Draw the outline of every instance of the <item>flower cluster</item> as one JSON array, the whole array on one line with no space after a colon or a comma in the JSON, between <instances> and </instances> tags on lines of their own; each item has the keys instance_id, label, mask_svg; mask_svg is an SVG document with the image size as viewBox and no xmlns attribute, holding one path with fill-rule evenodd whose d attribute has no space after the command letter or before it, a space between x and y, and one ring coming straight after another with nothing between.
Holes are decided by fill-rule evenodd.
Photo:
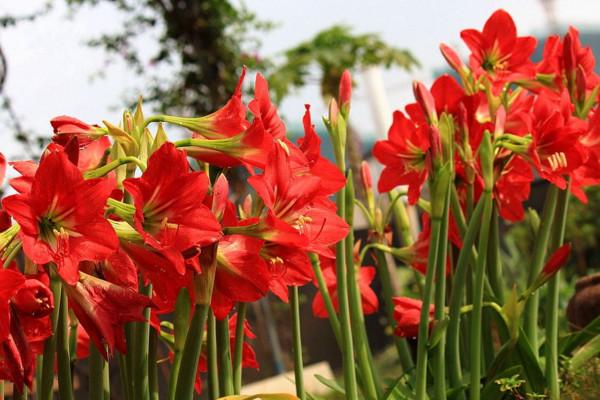
<instances>
[{"instance_id":1,"label":"flower cluster","mask_svg":"<svg viewBox=\"0 0 600 400\"><path fill-rule=\"evenodd\" d=\"M127 112L120 127L106 122L104 128L64 116L51 120L54 131L53 142L46 148L38 164L28 161L9 163L22 175L9 181L16 193L3 199L2 260L9 268L3 271L0 308L1 376L16 383L17 390L31 386L36 354L44 349L37 344L54 333L48 317L62 293L66 298L83 331L106 359L115 350L127 353L123 323L146 320L141 311L150 307L154 316L172 312L182 289L187 288L192 306L209 305L217 320L226 320L237 303L257 301L270 291L288 302L288 287L309 283L313 277L308 251L329 259L335 256L329 247L345 237L350 228L336 213L336 205L328 198L346 184L346 179L337 167L320 155L320 139L315 133L307 106L304 121L305 135L297 145L287 139L285 127L269 99L267 83L259 74L256 79L255 97L248 105L253 121L246 120L247 110L241 98L242 75L236 92L222 109L201 118L180 118L163 115L144 119L140 105L133 115ZM227 170L242 165L251 176L248 180L257 196L244 199L238 207L231 201ZM193 137L172 143L166 137L161 123L172 123L192 130ZM29 267L20 271L13 260L21 247ZM146 125L160 121L157 133L153 136ZM219 172L212 182L209 178L209 166ZM49 281L57 281L57 289L50 291ZM135 176L137 166L143 172Z\"/></svg>"}]
</instances>

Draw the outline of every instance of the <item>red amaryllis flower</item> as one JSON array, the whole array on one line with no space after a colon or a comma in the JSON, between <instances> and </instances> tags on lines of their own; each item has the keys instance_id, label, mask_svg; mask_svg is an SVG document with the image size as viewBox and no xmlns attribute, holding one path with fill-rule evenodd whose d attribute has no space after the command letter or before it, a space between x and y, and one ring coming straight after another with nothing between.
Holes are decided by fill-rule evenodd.
<instances>
[{"instance_id":1,"label":"red amaryllis flower","mask_svg":"<svg viewBox=\"0 0 600 400\"><path fill-rule=\"evenodd\" d=\"M35 263L40 264L54 262L59 266L58 272L68 283L73 284L78 281L78 263L83 260L101 261L116 251L119 242L110 224L103 216L104 207L111 190L109 182L104 179L84 180L78 168L69 162L63 151L53 151L42 160L34 176L30 192L9 196L2 201L3 208L21 225L20 235L25 253Z\"/></svg>"},{"instance_id":2,"label":"red amaryllis flower","mask_svg":"<svg viewBox=\"0 0 600 400\"><path fill-rule=\"evenodd\" d=\"M54 131L54 135L51 139L56 143L65 146L73 136L77 136L79 140L79 145L84 146L104 135L108 133L106 129L96 125L91 125L72 117L66 116L60 116L52 119L50 121Z\"/></svg>"},{"instance_id":3,"label":"red amaryllis flower","mask_svg":"<svg viewBox=\"0 0 600 400\"><path fill-rule=\"evenodd\" d=\"M422 221L422 230L419 234L417 239L412 245L402 249L395 255L400 259L422 274L425 275L427 271L431 234L431 229L430 218L428 214L423 214ZM448 239L455 245L460 248L462 244L456 223L452 217L450 220L448 232ZM449 275L451 271L451 262L449 256L447 256L446 265L446 275Z\"/></svg>"},{"instance_id":4,"label":"red amaryllis flower","mask_svg":"<svg viewBox=\"0 0 600 400\"><path fill-rule=\"evenodd\" d=\"M187 151L189 156L212 165L223 167L231 167L244 165L251 171L253 166L264 169L269 152L273 144L273 138L265 132L263 124L259 117L255 117L253 123L244 131L235 136L222 139L210 140L204 138L198 134L194 134L194 139L190 139L190 145L182 148Z\"/></svg>"},{"instance_id":5,"label":"red amaryllis flower","mask_svg":"<svg viewBox=\"0 0 600 400\"><path fill-rule=\"evenodd\" d=\"M267 294L269 287L269 277L265 261L260 257L259 252L264 242L260 239L239 235L228 235L219 241L217 253L217 265L211 302L211 307L217 319L224 320L237 302L251 302L259 299Z\"/></svg>"},{"instance_id":6,"label":"red amaryllis flower","mask_svg":"<svg viewBox=\"0 0 600 400\"><path fill-rule=\"evenodd\" d=\"M312 266L306 252L296 247L277 244L278 243L267 242L260 250L261 257L265 260L269 275L269 284L270 290L284 302L289 302L289 297L288 286L301 286L311 281L312 277Z\"/></svg>"},{"instance_id":7,"label":"red amaryllis flower","mask_svg":"<svg viewBox=\"0 0 600 400\"><path fill-rule=\"evenodd\" d=\"M472 52L469 59L469 65L476 76L486 76L493 84L494 94L499 94L504 84L510 82L523 79L533 79L535 75L535 69L530 57L535 49L537 42L535 38L530 36L522 37L517 37L516 27L510 15L505 10L497 10L486 22L482 32L472 29L463 30L460 36Z\"/></svg>"},{"instance_id":8,"label":"red amaryllis flower","mask_svg":"<svg viewBox=\"0 0 600 400\"><path fill-rule=\"evenodd\" d=\"M361 297L362 308L364 314L372 314L378 311L378 301L377 296L370 285L375 275L375 268L368 266L356 267L356 278L358 282L359 290ZM336 274L335 260L323 257L319 257L324 278L326 282L327 288L335 310L338 311L337 283ZM324 304L322 294L318 292L313 301L312 307L314 315L321 318L328 318L328 314ZM358 247L355 248L355 258L357 255Z\"/></svg>"},{"instance_id":9,"label":"red amaryllis flower","mask_svg":"<svg viewBox=\"0 0 600 400\"><path fill-rule=\"evenodd\" d=\"M345 221L335 213L335 205L324 196L319 196L321 178L307 174L294 176L290 168L287 154L281 145L277 144L271 153L264 174L250 177L248 181L262 199L267 207L274 213L277 218L296 228L299 236L304 236L308 241L308 245L303 246L304 250L315 252L326 256L333 257L333 252L327 247L341 240L347 235L349 228ZM267 239L276 242L272 237Z\"/></svg>"},{"instance_id":10,"label":"red amaryllis flower","mask_svg":"<svg viewBox=\"0 0 600 400\"><path fill-rule=\"evenodd\" d=\"M530 166L524 160L514 156L502 170L495 183L494 190L494 197L498 205L500 216L504 219L510 221L517 222L522 220L524 216L523 202L529 198L530 190L534 176Z\"/></svg>"},{"instance_id":11,"label":"red amaryllis flower","mask_svg":"<svg viewBox=\"0 0 600 400\"><path fill-rule=\"evenodd\" d=\"M0 186L4 181L6 173L6 168L7 164L5 156L1 153L0 154Z\"/></svg>"},{"instance_id":12,"label":"red amaryllis flower","mask_svg":"<svg viewBox=\"0 0 600 400\"><path fill-rule=\"evenodd\" d=\"M91 339L106 360L115 348L124 355L126 351L126 344L122 324L126 322L144 321L142 310L153 305L152 300L132 290L115 285L90 275L81 273L78 282L74 285L63 285L69 300L69 304L80 322L85 328ZM108 349L103 346L107 345Z\"/></svg>"},{"instance_id":13,"label":"red amaryllis flower","mask_svg":"<svg viewBox=\"0 0 600 400\"><path fill-rule=\"evenodd\" d=\"M169 116L165 116L155 117L156 120L172 123L186 128L198 134L200 137L213 140L229 138L238 135L248 128L251 124L246 119L247 110L242 101L241 87L246 73L246 68L244 67L234 93L225 106L213 113L199 118L184 118Z\"/></svg>"},{"instance_id":14,"label":"red amaryllis flower","mask_svg":"<svg viewBox=\"0 0 600 400\"><path fill-rule=\"evenodd\" d=\"M26 277L14 270L6 269L0 271L0 377L13 382L17 391L23 394L23 386L27 385L31 389L35 367L35 359L36 347L34 343L43 341L52 334L49 316L53 308L53 299L52 294L48 286L32 276Z\"/></svg>"},{"instance_id":15,"label":"red amaryllis flower","mask_svg":"<svg viewBox=\"0 0 600 400\"><path fill-rule=\"evenodd\" d=\"M208 187L208 178L204 172L188 172L189 166L185 152L177 150L172 143L167 142L151 155L147 169L140 178L132 178L124 180L123 185L132 196L135 207L135 226L144 239L146 243L159 250L179 253L198 246L205 246L218 240L222 235L220 225L212 213L202 202ZM186 269L181 255L177 267L180 274Z\"/></svg>"},{"instance_id":16,"label":"red amaryllis flower","mask_svg":"<svg viewBox=\"0 0 600 400\"><path fill-rule=\"evenodd\" d=\"M277 113L277 107L271 103L269 96L269 90L267 81L259 74L256 75L255 90L255 97L248 105L248 107L253 114L261 119L266 132L274 139L284 140L286 136L286 128L283 122L279 117Z\"/></svg>"},{"instance_id":17,"label":"red amaryllis flower","mask_svg":"<svg viewBox=\"0 0 600 400\"><path fill-rule=\"evenodd\" d=\"M422 301L406 297L395 297L391 299L395 302L394 316L393 317L398 323L394 332L397 336L407 338L414 338L418 336L420 316L422 308ZM432 305L429 312L429 328L433 328L434 318L434 306Z\"/></svg>"},{"instance_id":18,"label":"red amaryllis flower","mask_svg":"<svg viewBox=\"0 0 600 400\"><path fill-rule=\"evenodd\" d=\"M332 163L320 154L321 139L316 133L314 126L311 122L310 110L310 106L306 105L306 111L303 118L304 136L298 139L299 148L305 157L293 157L297 153L290 151L291 170L302 172L307 169L310 174L317 176L321 179L321 189L319 194L329 196L339 191L346 183L346 179L337 166ZM300 164L297 168L293 163Z\"/></svg>"},{"instance_id":19,"label":"red amaryllis flower","mask_svg":"<svg viewBox=\"0 0 600 400\"><path fill-rule=\"evenodd\" d=\"M416 124L405 116L401 111L395 111L393 115L393 122L388 133L388 140L378 141L373 148L373 154L377 160L385 166L378 183L378 191L387 192L399 185L408 185L408 199L410 204L415 204L419 198L422 186L427 176L426 158L429 146L428 124Z\"/></svg>"},{"instance_id":20,"label":"red amaryllis flower","mask_svg":"<svg viewBox=\"0 0 600 400\"><path fill-rule=\"evenodd\" d=\"M560 99L550 98L544 91L538 95L532 111L534 119L532 134L532 141L525 154L519 154L537 169L540 175L562 189L566 188L566 181L563 175L569 175L585 161L585 150L579 142L580 136L588 129L587 122L571 116L571 104L565 91Z\"/></svg>"}]
</instances>

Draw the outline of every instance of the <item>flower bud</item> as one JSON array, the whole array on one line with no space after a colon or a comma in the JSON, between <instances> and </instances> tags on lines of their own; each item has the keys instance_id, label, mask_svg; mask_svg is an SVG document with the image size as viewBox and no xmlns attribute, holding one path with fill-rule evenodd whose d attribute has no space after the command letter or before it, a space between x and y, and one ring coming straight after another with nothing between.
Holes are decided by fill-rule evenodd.
<instances>
[{"instance_id":1,"label":"flower bud","mask_svg":"<svg viewBox=\"0 0 600 400\"><path fill-rule=\"evenodd\" d=\"M430 124L437 124L437 116L435 102L434 98L430 92L423 83L414 80L413 85L413 89L415 97L418 103L422 109L427 119Z\"/></svg>"},{"instance_id":2,"label":"flower bud","mask_svg":"<svg viewBox=\"0 0 600 400\"><path fill-rule=\"evenodd\" d=\"M350 73L348 70L345 70L341 77L339 89L339 95L338 97L340 109L343 115L347 118L349 111L351 102L352 88L352 81Z\"/></svg>"},{"instance_id":3,"label":"flower bud","mask_svg":"<svg viewBox=\"0 0 600 400\"><path fill-rule=\"evenodd\" d=\"M53 295L49 288L37 279L27 279L24 284L10 300L12 304L18 312L29 317L39 318L44 317L50 314L54 307Z\"/></svg>"}]
</instances>

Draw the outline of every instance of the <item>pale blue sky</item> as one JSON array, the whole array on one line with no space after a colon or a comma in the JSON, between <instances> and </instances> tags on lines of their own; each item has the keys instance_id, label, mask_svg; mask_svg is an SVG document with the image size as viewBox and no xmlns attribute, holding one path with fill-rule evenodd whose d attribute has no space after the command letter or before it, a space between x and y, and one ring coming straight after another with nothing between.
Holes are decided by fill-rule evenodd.
<instances>
[{"instance_id":1,"label":"pale blue sky","mask_svg":"<svg viewBox=\"0 0 600 400\"><path fill-rule=\"evenodd\" d=\"M140 84L139 78L120 63L105 65L105 56L101 50L87 48L83 42L99 33L118 29L121 20L109 5L81 10L72 21L67 17L68 13L62 1L55 1L57 8L34 23L24 23L17 27L0 30L0 40L9 63L6 91L14 101L13 106L26 128L50 134L51 130L47 121L54 116L67 114L92 123L99 123L104 119L117 124L122 111L112 108L122 103L122 96L126 89L133 89ZM410 86L413 79L429 82L431 69L440 67L444 62L438 50L439 43L443 42L457 48L464 57L468 55L461 43L459 35L462 29L471 28L482 29L485 20L498 8L503 8L512 14L520 34L544 34L547 19L539 1L526 0L514 1L460 1L306 0L302 1L280 0L246 0L247 7L255 11L264 19L280 23L279 27L264 36L260 55L269 56L278 54L283 50L311 37L317 32L334 24L345 24L353 27L355 33L377 33L390 44L410 49L424 66L410 74L396 69L383 75L391 109L403 108L405 103L411 101ZM573 25L581 30L600 26L600 1L561 0L555 2L557 22L563 26ZM300 121L306 102L313 105L313 120L317 122L326 110L319 97L318 88L314 86L305 89L282 104L281 111L289 120ZM361 87L361 76L356 76L358 86L353 103L353 119L361 131L370 131L373 126L365 92ZM42 1L3 0L0 4L0 16L9 13L25 13L41 5ZM0 132L3 144L0 149L9 156L15 153L14 147L9 145L11 134L5 127L7 118L0 112ZM105 78L90 80L91 75L99 70L105 71ZM148 40L149 51L152 42Z\"/></svg>"}]
</instances>

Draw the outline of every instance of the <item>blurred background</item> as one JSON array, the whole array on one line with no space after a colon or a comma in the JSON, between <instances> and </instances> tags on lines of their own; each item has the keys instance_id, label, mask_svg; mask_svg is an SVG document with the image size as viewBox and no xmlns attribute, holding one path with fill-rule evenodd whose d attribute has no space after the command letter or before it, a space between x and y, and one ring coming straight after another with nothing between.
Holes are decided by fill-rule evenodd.
<instances>
[{"instance_id":1,"label":"blurred background","mask_svg":"<svg viewBox=\"0 0 600 400\"><path fill-rule=\"evenodd\" d=\"M578 0L502 1L418 2L338 0L323 1L254 0L238 1L146 0L73 0L35 1L3 0L0 4L0 45L4 59L0 74L4 79L0 101L0 132L3 152L11 159L25 155L23 149L11 144L15 134L48 137L51 132L48 120L54 116L67 114L91 123L119 120L123 109L131 107L139 95L156 100L144 106L147 113L164 109L190 115L206 109L215 110L228 98L244 63L251 69L245 85L247 94L253 85L253 73L260 71L272 82L275 75L279 87L289 85L287 92L280 92L280 113L288 123L299 124L304 111L304 103L311 103L314 117L326 114L326 108L321 93L322 63L312 62L299 73L273 74L277 69L287 64L299 68L300 58L318 58L318 51L328 50L326 45L307 46L294 61L285 57L286 51L314 41L317 35L335 27L356 40L355 45L371 45L373 41L360 42L359 37L372 34L388 48L409 51L419 65L401 57L364 60L360 56L342 62L352 67L356 86L353 101L352 123L360 136L369 139L378 132L377 116L371 109L372 97L363 66L370 63L380 65L386 108L401 109L412 99L411 82L415 79L430 83L445 63L438 49L441 41L453 47L465 58L468 54L460 39L460 30L468 28L482 29L484 22L498 7L507 10L514 18L519 34L543 37L551 33L565 33L570 24L582 31L600 32L600 2ZM204 100L207 80L219 87L220 97ZM202 63L222 66L214 75L197 73ZM196 70L193 74L183 77L188 70ZM218 74L224 82L215 82ZM186 99L177 105L177 97ZM333 52L332 59L341 57Z\"/></svg>"}]
</instances>

